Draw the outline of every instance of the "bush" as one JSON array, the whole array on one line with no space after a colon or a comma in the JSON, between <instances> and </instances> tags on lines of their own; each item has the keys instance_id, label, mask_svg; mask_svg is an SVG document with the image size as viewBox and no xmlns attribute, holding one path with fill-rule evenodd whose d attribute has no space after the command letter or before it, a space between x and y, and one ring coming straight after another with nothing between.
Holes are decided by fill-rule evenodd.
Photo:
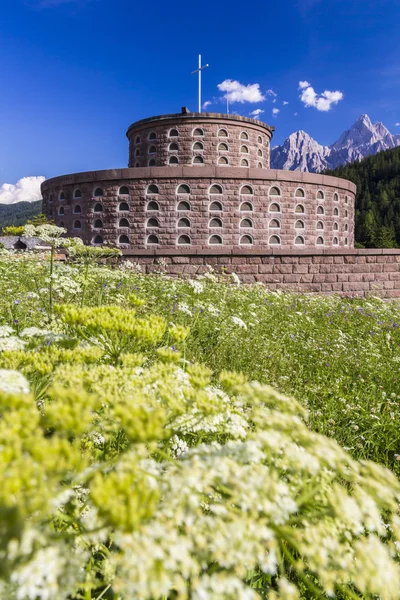
<instances>
[{"instance_id":1,"label":"bush","mask_svg":"<svg viewBox=\"0 0 400 600\"><path fill-rule=\"evenodd\" d=\"M2 230L2 234L6 236L17 236L19 237L24 235L24 227L22 226L7 226L9 227L4 227Z\"/></svg>"},{"instance_id":2,"label":"bush","mask_svg":"<svg viewBox=\"0 0 400 600\"><path fill-rule=\"evenodd\" d=\"M247 384L242 376L223 372L217 385L211 385L211 371L198 364L187 365L177 349L188 333L180 329L169 329L174 349L159 349L159 359L145 360L148 354L132 352L158 344L167 326L160 317L137 319L133 310L109 306L106 310L65 308L61 313L71 335L71 348L63 348L65 339L41 330L20 332L36 349L4 352L3 364L9 368L0 372L1 405L0 444L8 450L1 455L2 486L0 494L2 595L10 599L132 598L154 600L162 598L219 599L293 598L331 595L397 598L400 581L400 569L394 558L400 534L397 512L400 486L393 474L374 463L357 463L333 441L312 432L304 423L305 411L295 401L255 382ZM29 383L15 368L26 373Z\"/></svg>"}]
</instances>

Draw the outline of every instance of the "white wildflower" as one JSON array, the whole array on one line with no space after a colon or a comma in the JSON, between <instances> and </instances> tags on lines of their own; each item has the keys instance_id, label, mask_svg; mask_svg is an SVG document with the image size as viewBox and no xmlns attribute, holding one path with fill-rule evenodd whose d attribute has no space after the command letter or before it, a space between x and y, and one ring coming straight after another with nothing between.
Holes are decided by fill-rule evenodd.
<instances>
[{"instance_id":1,"label":"white wildflower","mask_svg":"<svg viewBox=\"0 0 400 600\"><path fill-rule=\"evenodd\" d=\"M50 335L53 333L51 331L43 329L40 329L36 327L28 327L30 328L26 328L20 333L20 337L27 337L29 338L37 336L45 336Z\"/></svg>"},{"instance_id":2,"label":"white wildflower","mask_svg":"<svg viewBox=\"0 0 400 600\"><path fill-rule=\"evenodd\" d=\"M95 446L101 446L104 444L105 440L104 436L97 432L94 432L92 435L92 439Z\"/></svg>"},{"instance_id":3,"label":"white wildflower","mask_svg":"<svg viewBox=\"0 0 400 600\"><path fill-rule=\"evenodd\" d=\"M232 274L231 272L231 275L233 282L234 283L238 285L242 284L241 283L240 279L237 274L233 272Z\"/></svg>"},{"instance_id":4,"label":"white wildflower","mask_svg":"<svg viewBox=\"0 0 400 600\"><path fill-rule=\"evenodd\" d=\"M2 326L0 326L0 338L5 338L10 336L14 334L14 330L10 326L6 325Z\"/></svg>"},{"instance_id":5,"label":"white wildflower","mask_svg":"<svg viewBox=\"0 0 400 600\"><path fill-rule=\"evenodd\" d=\"M0 338L0 352L8 350L12 351L15 350L19 350L23 349L25 344L22 340L15 336L8 336L10 337Z\"/></svg>"},{"instance_id":6,"label":"white wildflower","mask_svg":"<svg viewBox=\"0 0 400 600\"><path fill-rule=\"evenodd\" d=\"M193 583L192 587L193 591L192 596L193 600L259 600L259 596L256 591L245 585L239 578L223 573L215 573L211 575L203 575L199 581Z\"/></svg>"},{"instance_id":7,"label":"white wildflower","mask_svg":"<svg viewBox=\"0 0 400 600\"><path fill-rule=\"evenodd\" d=\"M233 322L241 328L247 329L247 325L246 324L241 318L234 316L231 317L231 318Z\"/></svg>"},{"instance_id":8,"label":"white wildflower","mask_svg":"<svg viewBox=\"0 0 400 600\"><path fill-rule=\"evenodd\" d=\"M123 260L119 265L119 269L123 271L128 271L137 274L142 274L142 267L139 263L133 262L129 260Z\"/></svg>"},{"instance_id":9,"label":"white wildflower","mask_svg":"<svg viewBox=\"0 0 400 600\"><path fill-rule=\"evenodd\" d=\"M191 280L188 281L188 283L193 289L193 291L195 294L199 294L203 292L204 290L204 288L201 282L200 281L191 279Z\"/></svg>"},{"instance_id":10,"label":"white wildflower","mask_svg":"<svg viewBox=\"0 0 400 600\"><path fill-rule=\"evenodd\" d=\"M297 600L299 597L299 593L298 588L291 583L285 578L281 578L279 581L279 600Z\"/></svg>"},{"instance_id":11,"label":"white wildflower","mask_svg":"<svg viewBox=\"0 0 400 600\"><path fill-rule=\"evenodd\" d=\"M171 449L175 457L178 457L186 452L189 448L186 442L182 439L176 435L175 435L171 438L170 443Z\"/></svg>"},{"instance_id":12,"label":"white wildflower","mask_svg":"<svg viewBox=\"0 0 400 600\"><path fill-rule=\"evenodd\" d=\"M179 311L180 311L189 315L189 316L193 316L193 314L189 307L186 303L180 302L177 307Z\"/></svg>"},{"instance_id":13,"label":"white wildflower","mask_svg":"<svg viewBox=\"0 0 400 600\"><path fill-rule=\"evenodd\" d=\"M71 586L73 574L72 569L77 567L76 561L66 552L63 554L58 547L53 547L49 547L38 550L30 561L13 572L11 578L11 582L17 586L16 596L16 600L53 600L61 597L66 598L68 594L68 587Z\"/></svg>"},{"instance_id":14,"label":"white wildflower","mask_svg":"<svg viewBox=\"0 0 400 600\"><path fill-rule=\"evenodd\" d=\"M220 314L220 310L219 310L214 306L210 304L207 307L208 312L213 316L219 316Z\"/></svg>"},{"instance_id":15,"label":"white wildflower","mask_svg":"<svg viewBox=\"0 0 400 600\"><path fill-rule=\"evenodd\" d=\"M28 382L24 376L19 372L14 370L0 369L0 391L5 392L9 394L29 394L29 386Z\"/></svg>"},{"instance_id":16,"label":"white wildflower","mask_svg":"<svg viewBox=\"0 0 400 600\"><path fill-rule=\"evenodd\" d=\"M64 228L62 228L55 225L45 224L37 226L29 225L25 225L24 232L25 237L37 237L43 241L48 243L56 247L62 245L64 240L60 237L68 231Z\"/></svg>"}]
</instances>

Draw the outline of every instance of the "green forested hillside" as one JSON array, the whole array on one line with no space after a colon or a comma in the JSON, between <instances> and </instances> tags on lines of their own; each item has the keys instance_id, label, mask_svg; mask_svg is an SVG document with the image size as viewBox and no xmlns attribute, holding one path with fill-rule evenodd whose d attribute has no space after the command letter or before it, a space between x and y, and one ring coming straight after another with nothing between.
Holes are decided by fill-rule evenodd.
<instances>
[{"instance_id":1,"label":"green forested hillside","mask_svg":"<svg viewBox=\"0 0 400 600\"><path fill-rule=\"evenodd\" d=\"M385 151L366 158L361 161L339 167L333 171L326 171L326 174L333 175L351 180L356 184L358 189L356 203L356 221L355 236L357 242L367 247L393 247L400 246L400 147Z\"/></svg>"},{"instance_id":2,"label":"green forested hillside","mask_svg":"<svg viewBox=\"0 0 400 600\"><path fill-rule=\"evenodd\" d=\"M0 204L0 229L7 226L14 225L18 226L23 225L30 219L41 213L42 207L42 200L32 202L19 202L15 204Z\"/></svg>"}]
</instances>

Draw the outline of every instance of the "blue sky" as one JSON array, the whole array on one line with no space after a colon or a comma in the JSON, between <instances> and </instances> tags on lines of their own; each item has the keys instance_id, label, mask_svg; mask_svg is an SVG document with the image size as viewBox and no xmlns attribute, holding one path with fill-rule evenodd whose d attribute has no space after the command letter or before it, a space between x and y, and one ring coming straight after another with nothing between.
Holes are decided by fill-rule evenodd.
<instances>
[{"instance_id":1,"label":"blue sky","mask_svg":"<svg viewBox=\"0 0 400 600\"><path fill-rule=\"evenodd\" d=\"M0 97L0 183L14 183L22 177L42 175L46 178L69 172L127 166L126 129L133 121L153 115L179 111L184 104L194 111L197 105L197 79L189 73L196 68L198 52L210 66L203 76L203 100L212 102L208 110L225 113L224 92L217 87L226 80L237 81L235 98L260 99L256 102L232 103L230 109L246 116L259 108L261 119L276 127L273 143L278 145L293 131L303 129L323 144L330 144L363 113L368 113L373 121L382 120L391 131L400 133L400 90L400 0L257 0L250 5L238 0L187 2L123 0L5 0L1 3L0 42L2 83ZM343 94L328 95L328 101L320 96L325 90ZM307 92L302 101L299 94Z\"/></svg>"}]
</instances>

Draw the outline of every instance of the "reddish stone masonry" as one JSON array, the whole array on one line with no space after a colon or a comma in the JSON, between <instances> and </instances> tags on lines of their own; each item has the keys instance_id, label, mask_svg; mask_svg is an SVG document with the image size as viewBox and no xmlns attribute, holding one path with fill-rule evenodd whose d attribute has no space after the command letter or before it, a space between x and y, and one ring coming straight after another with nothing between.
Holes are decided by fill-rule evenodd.
<instances>
[{"instance_id":1,"label":"reddish stone masonry","mask_svg":"<svg viewBox=\"0 0 400 600\"><path fill-rule=\"evenodd\" d=\"M305 293L332 294L348 297L373 295L385 298L400 298L400 250L392 249L354 249L345 251L340 250L305 252L279 251L260 253L251 250L220 254L198 251L188 253L164 252L162 257L160 252L136 251L124 251L125 258L142 266L143 272L164 272L174 277L190 278L208 272L208 264L217 272L236 273L243 283L262 283L270 290L292 291Z\"/></svg>"},{"instance_id":2,"label":"reddish stone masonry","mask_svg":"<svg viewBox=\"0 0 400 600\"><path fill-rule=\"evenodd\" d=\"M129 168L71 174L47 180L42 184L43 212L58 225L65 227L69 235L79 237L87 244L118 246L129 260L139 263L149 272L164 270L173 276L191 277L205 272L209 264L218 271L235 272L244 283L262 282L270 289L349 296L375 294L388 298L400 297L400 250L354 250L354 219L356 186L347 180L316 174L270 169L270 144L274 128L256 120L238 116L209 113L192 113L182 108L182 113L145 119L130 126L127 133L129 144Z\"/></svg>"},{"instance_id":3,"label":"reddish stone masonry","mask_svg":"<svg viewBox=\"0 0 400 600\"><path fill-rule=\"evenodd\" d=\"M256 120L238 116L209 113L192 113L184 111L180 114L154 117L134 123L127 131L130 147L129 168L73 174L47 180L42 186L44 212L58 225L66 227L69 235L81 237L85 243L96 245L108 244L125 249L168 249L189 247L227 251L243 248L266 250L274 248L352 248L354 244L354 206L356 187L346 180L315 174L270 169L270 142L274 128Z\"/></svg>"}]
</instances>

